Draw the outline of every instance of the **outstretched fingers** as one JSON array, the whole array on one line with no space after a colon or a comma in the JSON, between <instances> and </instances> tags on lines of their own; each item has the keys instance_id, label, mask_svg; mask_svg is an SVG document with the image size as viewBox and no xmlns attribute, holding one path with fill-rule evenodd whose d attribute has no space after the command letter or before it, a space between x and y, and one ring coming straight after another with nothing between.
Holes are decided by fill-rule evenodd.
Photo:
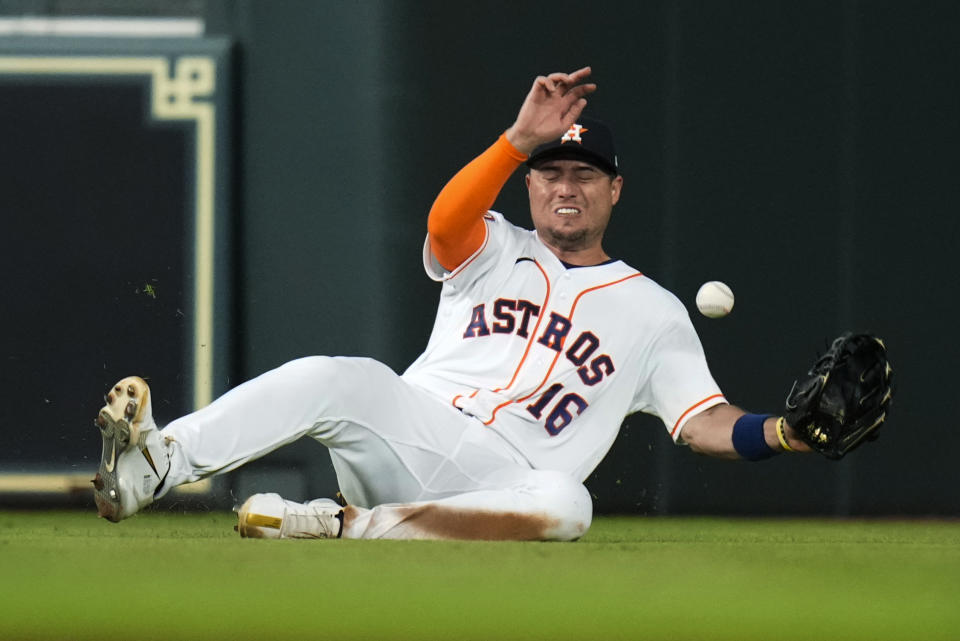
<instances>
[{"instance_id":1,"label":"outstretched fingers","mask_svg":"<svg viewBox=\"0 0 960 641\"><path fill-rule=\"evenodd\" d=\"M556 72L549 75L548 77L555 82L561 83L570 86L578 84L582 80L590 76L592 72L591 67L587 66L569 73Z\"/></svg>"},{"instance_id":2,"label":"outstretched fingers","mask_svg":"<svg viewBox=\"0 0 960 641\"><path fill-rule=\"evenodd\" d=\"M549 93L559 93L564 96L570 91L575 91L580 90L585 87L593 87L585 93L588 93L596 89L596 84L581 85L580 82L591 74L591 68L588 66L570 73L556 72L550 74L546 76L538 76L536 80L536 84L542 87ZM580 96L585 95L581 92Z\"/></svg>"}]
</instances>

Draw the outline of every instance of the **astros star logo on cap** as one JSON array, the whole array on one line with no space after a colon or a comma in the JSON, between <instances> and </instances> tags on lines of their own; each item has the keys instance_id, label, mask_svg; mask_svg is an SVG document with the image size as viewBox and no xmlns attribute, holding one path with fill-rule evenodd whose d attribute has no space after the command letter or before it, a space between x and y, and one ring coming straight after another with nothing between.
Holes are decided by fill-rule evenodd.
<instances>
[{"instance_id":1,"label":"astros star logo on cap","mask_svg":"<svg viewBox=\"0 0 960 641\"><path fill-rule=\"evenodd\" d=\"M578 124L573 124L561 139L561 145L569 141L573 141L582 144L581 134L590 130Z\"/></svg>"}]
</instances>

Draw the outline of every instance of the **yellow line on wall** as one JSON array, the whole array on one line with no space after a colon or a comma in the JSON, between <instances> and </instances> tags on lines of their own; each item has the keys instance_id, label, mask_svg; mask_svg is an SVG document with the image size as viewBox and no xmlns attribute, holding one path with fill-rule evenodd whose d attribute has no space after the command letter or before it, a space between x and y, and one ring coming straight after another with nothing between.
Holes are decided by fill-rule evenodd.
<instances>
[{"instance_id":1,"label":"yellow line on wall","mask_svg":"<svg viewBox=\"0 0 960 641\"><path fill-rule=\"evenodd\" d=\"M82 493L93 489L91 482L95 472L91 471L82 473L46 474L0 474L0 494L13 494ZM198 494L211 492L213 482L209 479L204 479L193 483L185 484L173 489L172 492L191 494Z\"/></svg>"}]
</instances>

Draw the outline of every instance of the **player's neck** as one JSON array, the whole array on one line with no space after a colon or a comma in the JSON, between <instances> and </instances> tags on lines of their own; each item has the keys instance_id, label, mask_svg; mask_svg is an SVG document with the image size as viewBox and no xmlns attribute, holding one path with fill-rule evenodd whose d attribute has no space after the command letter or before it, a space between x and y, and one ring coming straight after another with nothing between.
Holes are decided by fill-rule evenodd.
<instances>
[{"instance_id":1,"label":"player's neck","mask_svg":"<svg viewBox=\"0 0 960 641\"><path fill-rule=\"evenodd\" d=\"M564 250L544 243L558 259L563 263L567 265L578 266L589 266L598 265L610 261L610 256L606 254L602 247L598 245L591 248L580 250Z\"/></svg>"}]
</instances>

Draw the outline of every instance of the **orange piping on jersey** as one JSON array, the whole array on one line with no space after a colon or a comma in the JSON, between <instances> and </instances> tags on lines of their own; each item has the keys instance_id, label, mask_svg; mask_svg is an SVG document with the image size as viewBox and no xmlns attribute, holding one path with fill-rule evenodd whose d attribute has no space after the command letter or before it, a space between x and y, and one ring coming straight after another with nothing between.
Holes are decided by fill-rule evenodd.
<instances>
[{"instance_id":1,"label":"orange piping on jersey","mask_svg":"<svg viewBox=\"0 0 960 641\"><path fill-rule=\"evenodd\" d=\"M519 373L529 353L533 343L537 336L539 327L544 315L542 312L546 309L550 296L550 283L549 278L545 271L536 259L529 259L540 271L544 278L546 289L545 297L541 306L541 312L538 316L536 324L527 341L527 345L511 379L505 386L491 390L496 393L510 388L516 380ZM479 390L474 390L467 398L473 398L478 394ZM463 396L458 394L451 402L455 404L457 399ZM490 425L487 421L484 425Z\"/></svg>"},{"instance_id":2,"label":"orange piping on jersey","mask_svg":"<svg viewBox=\"0 0 960 641\"><path fill-rule=\"evenodd\" d=\"M724 398L722 394L714 394L698 402L686 410L677 421L670 433L672 439L675 433L686 416L696 408L712 400L719 398Z\"/></svg>"},{"instance_id":3,"label":"orange piping on jersey","mask_svg":"<svg viewBox=\"0 0 960 641\"><path fill-rule=\"evenodd\" d=\"M460 170L443 188L433 204L428 219L428 229L431 250L441 266L451 271L472 256L483 244L486 233L483 216L493 205L499 193L510 176L528 156L516 150L503 133L494 144Z\"/></svg>"},{"instance_id":4,"label":"orange piping on jersey","mask_svg":"<svg viewBox=\"0 0 960 641\"><path fill-rule=\"evenodd\" d=\"M502 403L496 407L493 411L490 419L483 424L490 425L496 418L497 412L504 407L513 403L520 403L525 401L537 394L550 379L550 376L560 356L563 352L563 348L566 341L565 335L557 352L544 378L538 386L530 393L523 397ZM580 299L587 293L610 286L618 284L630 279L644 275L639 272L611 282L595 286L581 291L574 300L567 318L572 323L574 313ZM546 315L546 309L544 308L541 313L541 318Z\"/></svg>"},{"instance_id":5,"label":"orange piping on jersey","mask_svg":"<svg viewBox=\"0 0 960 641\"><path fill-rule=\"evenodd\" d=\"M542 266L536 260L532 260L543 276L545 281L546 289L545 297L541 306L541 312L538 316L536 324L527 341L526 347L522 357L511 379L504 387L493 390L495 392L499 392L508 389L514 384L535 340L546 309L549 301L551 288L549 278Z\"/></svg>"}]
</instances>

